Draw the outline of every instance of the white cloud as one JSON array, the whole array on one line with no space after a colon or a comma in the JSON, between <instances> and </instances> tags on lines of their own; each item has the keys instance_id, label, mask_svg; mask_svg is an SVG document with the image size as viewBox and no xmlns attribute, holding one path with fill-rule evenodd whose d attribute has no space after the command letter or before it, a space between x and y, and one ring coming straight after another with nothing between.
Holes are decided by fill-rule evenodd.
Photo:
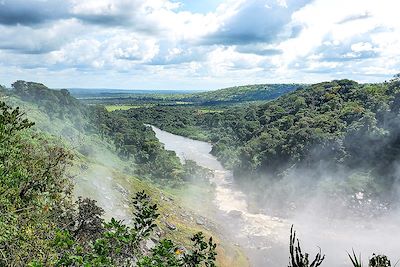
<instances>
[{"instance_id":1,"label":"white cloud","mask_svg":"<svg viewBox=\"0 0 400 267\"><path fill-rule=\"evenodd\" d=\"M359 61L364 57L373 56L377 58L373 60L364 60L365 64L361 64L357 63L358 72L361 76L363 68L370 69L369 64L382 64L382 58L388 56L397 58L400 54L399 50L395 51L395 46L399 44L400 34L400 28L398 16L393 10L398 10L400 6L400 2L393 0L373 1L375 0L355 0L351 1L339 0L336 1L318 0L293 14L293 20L303 25L304 27L300 35L296 38L285 41L277 46L283 51L282 55L276 57L273 61L280 66L281 71L290 71L291 67L295 65L297 61L303 61L300 65L304 67L304 60L311 59L319 56L322 61L323 57L317 53L329 53L336 50L345 62L341 62L341 69L331 63L332 67L329 71L334 72L348 71L349 78L353 77L352 72L354 71L355 63L349 59L353 58ZM397 60L391 64L386 64L388 76L400 67ZM362 52L375 52L367 54ZM309 65L315 66L315 62ZM323 62L318 65L325 65Z\"/></svg>"},{"instance_id":2,"label":"white cloud","mask_svg":"<svg viewBox=\"0 0 400 267\"><path fill-rule=\"evenodd\" d=\"M110 83L105 77L112 76L116 88L135 76L135 81L154 86L163 84L189 85L193 88L198 88L196 84L215 88L220 85L260 82L307 82L333 78L351 78L363 81L373 81L389 77L400 70L400 21L398 17L400 2L396 0L313 0L225 0L215 11L204 14L183 11L181 2L165 0L67 0L57 6L53 1L5 0L2 10L13 10L13 14L0 18L0 67L14 70L23 77L32 77L35 71L46 81L61 85L68 74L91 78L92 84ZM54 15L42 20L46 4ZM10 75L0 81L9 83L14 75ZM74 82L79 81L86 85L85 80L74 78ZM59 78L53 73L62 73L63 79ZM26 10L31 10L31 16L26 16ZM158 85L153 80L161 81Z\"/></svg>"}]
</instances>

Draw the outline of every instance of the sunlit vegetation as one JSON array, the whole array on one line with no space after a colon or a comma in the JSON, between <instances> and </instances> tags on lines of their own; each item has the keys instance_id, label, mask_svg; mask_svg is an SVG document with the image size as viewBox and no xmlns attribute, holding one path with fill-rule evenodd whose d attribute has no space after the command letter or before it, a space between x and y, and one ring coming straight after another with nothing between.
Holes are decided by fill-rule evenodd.
<instances>
[{"instance_id":1,"label":"sunlit vegetation","mask_svg":"<svg viewBox=\"0 0 400 267\"><path fill-rule=\"evenodd\" d=\"M162 240L151 250L146 250L142 244L151 237L156 226L155 221L159 215L157 212L158 208L146 193L140 191L133 197L132 204L134 212L132 227L114 219L106 223L102 218L104 211L91 199L79 199L74 203L71 194L72 184L66 169L72 162L74 154L42 134L29 130L34 125L25 118L18 108L13 108L0 101L0 266L130 266L134 264L140 266L215 266L216 245L210 237L207 241L202 233L197 233L192 237L193 249L183 250L171 240Z\"/></svg>"},{"instance_id":2,"label":"sunlit vegetation","mask_svg":"<svg viewBox=\"0 0 400 267\"><path fill-rule=\"evenodd\" d=\"M141 121L127 118L123 113L113 112L109 112L102 106L88 106L83 104L69 94L68 90L51 90L42 84L22 81L17 81L12 86L11 90L6 91L6 94L11 97L17 98L16 104L21 104L32 103L33 106L27 108L39 109L49 117L41 120L50 120L53 122L42 128L46 131L49 130L54 134L63 136L67 139L80 139L84 136L91 135L96 135L98 139L102 139L113 144L117 154L125 161L130 164L137 174L144 178L148 178L164 184L168 184L173 185L181 182L184 176L183 167L179 160L173 152L169 152L164 150L162 145L155 136L154 132ZM78 151L87 155L91 153L95 148L86 142L79 142L78 146ZM56 132L52 132L55 128L53 124L59 125L61 129ZM17 101L22 99L22 103Z\"/></svg>"},{"instance_id":3,"label":"sunlit vegetation","mask_svg":"<svg viewBox=\"0 0 400 267\"><path fill-rule=\"evenodd\" d=\"M254 85L239 86L217 90L199 93L183 97L186 99L204 105L216 105L232 103L240 103L254 101L262 101L274 99L282 95L295 90L301 85L295 84L258 84Z\"/></svg>"},{"instance_id":4,"label":"sunlit vegetation","mask_svg":"<svg viewBox=\"0 0 400 267\"><path fill-rule=\"evenodd\" d=\"M133 196L131 204L133 208L132 225L127 225L115 219L103 220L104 211L92 199L73 200L71 178L68 170L77 155L88 156L96 152L89 142L75 144L73 140L84 135L110 144L114 152L140 177L168 186L173 190L192 178L191 173L206 181L210 173L189 160L183 165L174 153L165 150L146 123L150 123L168 131L193 138L212 142L214 154L240 178L244 172L248 180L268 174L277 176L292 168L314 168L322 163L329 169L349 168L360 171L349 176L345 185L334 184L352 192L363 186L366 194L390 196L390 188L394 181L395 162L400 152L399 140L400 76L387 83L377 84L359 84L348 79L306 86L273 101L243 106L213 106L187 107L184 99L182 105L126 108L134 106L115 106L125 108L108 110L102 106L86 106L70 95L67 90L51 90L42 84L17 81L10 90L0 86L0 99L13 103L21 103L42 112L55 127L50 132L49 125L43 124L43 132L32 130L33 125L19 109L0 101L0 266L7 266L170 266L174 267L215 266L217 246L214 240L201 233L193 234L190 248L182 248L181 243L168 239L159 239L153 248L147 250L142 244L153 237L161 211L147 193L141 191ZM290 267L312 267L323 266L325 257L319 251L314 258L303 252L292 228L289 245ZM374 254L369 260L369 267L387 267L392 265L387 256ZM355 267L362 266L362 259L353 252L348 258ZM246 101L249 99L233 100L236 96L224 95L224 102ZM63 141L49 135L53 130L63 137Z\"/></svg>"},{"instance_id":5,"label":"sunlit vegetation","mask_svg":"<svg viewBox=\"0 0 400 267\"><path fill-rule=\"evenodd\" d=\"M163 91L147 93L137 93L133 94L110 91L106 93L88 95L88 94L77 92L74 94L84 102L91 104L98 104L128 106L144 105L149 106L161 105L166 106L182 105L183 106L197 106L234 105L257 101L262 101L274 99L286 93L293 91L301 85L295 84L260 84L258 85L254 85L240 86L212 91L197 93L163 93Z\"/></svg>"},{"instance_id":6,"label":"sunlit vegetation","mask_svg":"<svg viewBox=\"0 0 400 267\"><path fill-rule=\"evenodd\" d=\"M347 179L349 185L343 185L343 190L351 190L352 186L358 189L361 182L365 191L372 196L380 195L388 199L391 186L395 179L396 171L395 161L400 152L399 141L399 76L389 82L378 84L361 84L348 80L327 82L306 86L272 101L261 104L226 108L219 112L195 112L194 108L170 107L157 107L125 111L127 117L142 120L173 133L214 143L212 153L229 168L233 169L237 177L256 178L268 175L276 176L294 169L315 169L314 176L319 177L319 166L324 166L322 170L330 170L334 172L340 169L354 170ZM338 183L333 187L342 188Z\"/></svg>"},{"instance_id":7,"label":"sunlit vegetation","mask_svg":"<svg viewBox=\"0 0 400 267\"><path fill-rule=\"evenodd\" d=\"M106 108L106 110L110 112L117 110L128 110L134 108L139 108L144 106L134 105L108 105L104 107Z\"/></svg>"}]
</instances>

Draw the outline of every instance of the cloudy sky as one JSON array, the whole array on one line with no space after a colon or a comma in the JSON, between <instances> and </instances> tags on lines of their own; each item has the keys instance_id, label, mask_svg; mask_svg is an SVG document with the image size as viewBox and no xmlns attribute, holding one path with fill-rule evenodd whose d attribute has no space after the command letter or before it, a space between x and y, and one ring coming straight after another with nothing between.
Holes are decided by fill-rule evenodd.
<instances>
[{"instance_id":1,"label":"cloudy sky","mask_svg":"<svg viewBox=\"0 0 400 267\"><path fill-rule=\"evenodd\" d=\"M17 79L42 82L51 87L66 88L76 87L148 89L211 89L240 84L298 82L307 83L342 78L349 78L364 82L384 81L400 71L400 0L394 0L80 0L0 0L0 84L9 85Z\"/></svg>"}]
</instances>

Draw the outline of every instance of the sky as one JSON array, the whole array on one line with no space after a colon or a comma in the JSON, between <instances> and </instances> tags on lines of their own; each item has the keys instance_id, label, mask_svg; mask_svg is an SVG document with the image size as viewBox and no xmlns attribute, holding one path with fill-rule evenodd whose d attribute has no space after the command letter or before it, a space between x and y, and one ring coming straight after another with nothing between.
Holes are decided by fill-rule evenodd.
<instances>
[{"instance_id":1,"label":"sky","mask_svg":"<svg viewBox=\"0 0 400 267\"><path fill-rule=\"evenodd\" d=\"M187 89L206 90L238 85L261 83L312 83L329 80L347 78L362 82L380 82L387 80L400 71L400 1L394 0L84 0L0 0L0 84L8 86L15 80L23 80L41 82L52 88L109 88L132 89Z\"/></svg>"}]
</instances>

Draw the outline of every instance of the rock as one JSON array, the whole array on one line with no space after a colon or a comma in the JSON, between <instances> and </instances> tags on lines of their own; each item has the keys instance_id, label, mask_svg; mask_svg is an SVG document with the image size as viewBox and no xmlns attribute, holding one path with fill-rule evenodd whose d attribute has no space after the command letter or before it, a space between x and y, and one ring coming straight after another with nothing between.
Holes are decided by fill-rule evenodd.
<instances>
[{"instance_id":1,"label":"rock","mask_svg":"<svg viewBox=\"0 0 400 267\"><path fill-rule=\"evenodd\" d=\"M167 196L161 195L161 200L168 202L172 202L173 200L173 198Z\"/></svg>"},{"instance_id":2,"label":"rock","mask_svg":"<svg viewBox=\"0 0 400 267\"><path fill-rule=\"evenodd\" d=\"M168 229L172 230L176 230L177 228L174 224L167 222L165 223Z\"/></svg>"},{"instance_id":3,"label":"rock","mask_svg":"<svg viewBox=\"0 0 400 267\"><path fill-rule=\"evenodd\" d=\"M181 215L180 216L186 219L189 219L190 217L187 213L183 212L179 214Z\"/></svg>"},{"instance_id":4,"label":"rock","mask_svg":"<svg viewBox=\"0 0 400 267\"><path fill-rule=\"evenodd\" d=\"M242 212L237 210L233 210L231 211L227 214L231 217L236 218L240 218L242 216Z\"/></svg>"},{"instance_id":5,"label":"rock","mask_svg":"<svg viewBox=\"0 0 400 267\"><path fill-rule=\"evenodd\" d=\"M203 220L201 219L196 219L196 224L199 225L204 225L205 224Z\"/></svg>"},{"instance_id":6,"label":"rock","mask_svg":"<svg viewBox=\"0 0 400 267\"><path fill-rule=\"evenodd\" d=\"M149 239L145 241L145 247L146 251L149 251L155 247L156 247L156 243L151 239Z\"/></svg>"},{"instance_id":7,"label":"rock","mask_svg":"<svg viewBox=\"0 0 400 267\"><path fill-rule=\"evenodd\" d=\"M165 235L165 232L158 226L157 226L154 231L155 235L154 237L158 239L158 240Z\"/></svg>"}]
</instances>

